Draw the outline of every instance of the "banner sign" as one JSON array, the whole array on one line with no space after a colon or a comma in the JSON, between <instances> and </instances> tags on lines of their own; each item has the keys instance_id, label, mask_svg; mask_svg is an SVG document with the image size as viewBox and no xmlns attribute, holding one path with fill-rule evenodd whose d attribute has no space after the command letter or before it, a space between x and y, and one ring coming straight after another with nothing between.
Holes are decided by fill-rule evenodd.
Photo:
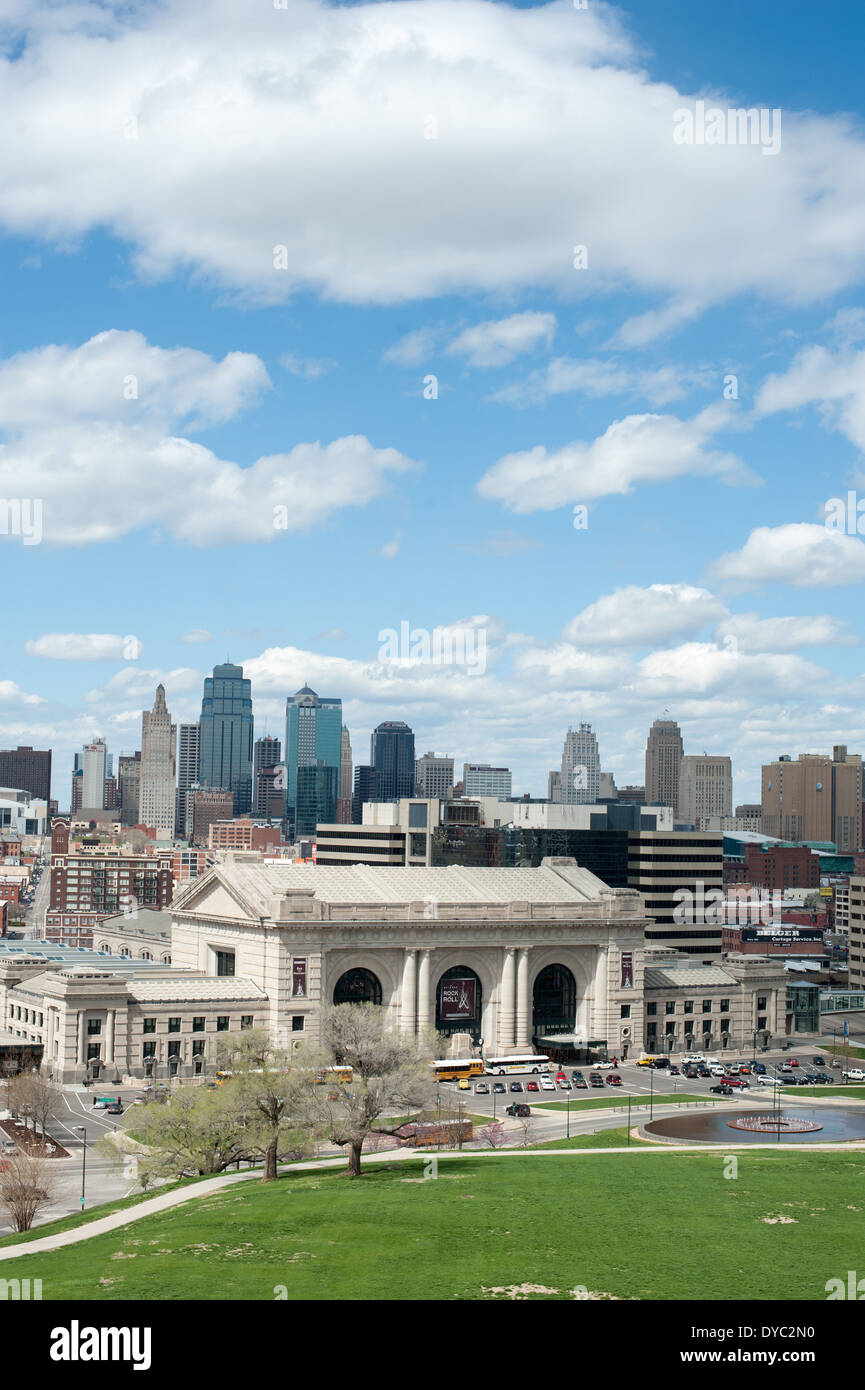
<instances>
[{"instance_id":1,"label":"banner sign","mask_svg":"<svg viewBox=\"0 0 865 1390\"><path fill-rule=\"evenodd\" d=\"M294 958L292 965L292 998L306 998L307 992L307 963L306 958Z\"/></svg>"},{"instance_id":2,"label":"banner sign","mask_svg":"<svg viewBox=\"0 0 865 1390\"><path fill-rule=\"evenodd\" d=\"M442 1021L468 1020L475 1018L476 994L476 980L472 978L452 978L442 980L440 986L440 1016Z\"/></svg>"},{"instance_id":3,"label":"banner sign","mask_svg":"<svg viewBox=\"0 0 865 1390\"><path fill-rule=\"evenodd\" d=\"M622 953L621 958L621 988L628 989L633 989L633 953Z\"/></svg>"}]
</instances>

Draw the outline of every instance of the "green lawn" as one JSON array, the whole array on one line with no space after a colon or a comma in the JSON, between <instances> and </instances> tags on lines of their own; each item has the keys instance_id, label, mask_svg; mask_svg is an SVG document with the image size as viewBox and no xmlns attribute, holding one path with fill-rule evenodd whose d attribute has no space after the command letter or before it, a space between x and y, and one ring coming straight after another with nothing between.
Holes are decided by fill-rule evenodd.
<instances>
[{"instance_id":1,"label":"green lawn","mask_svg":"<svg viewBox=\"0 0 865 1390\"><path fill-rule=\"evenodd\" d=\"M73 1229L128 1207L132 1207L157 1195L197 1182L206 1181L205 1177L195 1177L162 1185L147 1192L140 1192L113 1202L91 1207L83 1213L79 1211L68 1216L36 1227L25 1233L10 1232L0 1236L0 1247L28 1242L58 1232Z\"/></svg>"},{"instance_id":2,"label":"green lawn","mask_svg":"<svg viewBox=\"0 0 865 1390\"><path fill-rule=\"evenodd\" d=\"M628 1143L627 1126L606 1129L595 1133L578 1135L571 1138L546 1141L532 1146L537 1149L580 1148L596 1148L617 1147ZM652 1147L651 1142L632 1138L631 1146Z\"/></svg>"},{"instance_id":3,"label":"green lawn","mask_svg":"<svg viewBox=\"0 0 865 1390\"><path fill-rule=\"evenodd\" d=\"M358 1181L327 1171L291 1174L270 1185L251 1181L63 1250L3 1262L3 1278L41 1278L45 1300L273 1300L283 1285L290 1300L477 1300L496 1296L489 1290L530 1284L551 1291L538 1296L566 1299L576 1284L625 1299L823 1300L826 1280L861 1265L861 1225L852 1213L861 1210L865 1155L766 1151L738 1154L738 1179L726 1180L729 1163L721 1153L523 1156L439 1158L437 1180L424 1179L432 1154L392 1165L371 1163ZM620 1131L583 1140L621 1143Z\"/></svg>"},{"instance_id":4,"label":"green lawn","mask_svg":"<svg viewBox=\"0 0 865 1390\"><path fill-rule=\"evenodd\" d=\"M600 1097L571 1102L570 1110L572 1115L579 1111L620 1106L627 1108L627 1096L611 1094ZM654 1106L700 1101L704 1104L725 1099L724 1097L708 1097L685 1094L662 1097L657 1092L654 1097ZM532 1109L567 1111L567 1103L563 1101L539 1102L531 1101ZM632 1097L632 1110L649 1106L650 1097Z\"/></svg>"},{"instance_id":5,"label":"green lawn","mask_svg":"<svg viewBox=\"0 0 865 1390\"><path fill-rule=\"evenodd\" d=\"M860 1100L865 1099L865 1087L853 1085L849 1086L827 1086L826 1084L806 1087L786 1087L781 1090L781 1095L798 1095L815 1096L821 1099L847 1098Z\"/></svg>"}]
</instances>

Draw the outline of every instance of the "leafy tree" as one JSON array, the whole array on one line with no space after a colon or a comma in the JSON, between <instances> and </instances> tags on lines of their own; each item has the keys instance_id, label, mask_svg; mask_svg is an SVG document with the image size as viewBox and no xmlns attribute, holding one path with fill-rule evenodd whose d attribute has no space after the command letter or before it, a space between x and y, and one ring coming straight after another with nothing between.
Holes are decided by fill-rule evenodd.
<instances>
[{"instance_id":1,"label":"leafy tree","mask_svg":"<svg viewBox=\"0 0 865 1390\"><path fill-rule=\"evenodd\" d=\"M221 1173L248 1154L241 1110L230 1086L213 1091L197 1088L180 1089L165 1103L152 1102L139 1108L134 1127L135 1136L149 1152L145 1164L149 1177Z\"/></svg>"},{"instance_id":2,"label":"leafy tree","mask_svg":"<svg viewBox=\"0 0 865 1390\"><path fill-rule=\"evenodd\" d=\"M263 1181L276 1180L278 1158L295 1159L308 1155L315 1147L316 1118L311 1100L310 1077L296 1068L290 1068L288 1054L274 1046L267 1031L250 1029L223 1039L218 1052L218 1066L233 1073L227 1088L233 1099L242 1129L245 1147L249 1153L262 1154L264 1158Z\"/></svg>"}]
</instances>

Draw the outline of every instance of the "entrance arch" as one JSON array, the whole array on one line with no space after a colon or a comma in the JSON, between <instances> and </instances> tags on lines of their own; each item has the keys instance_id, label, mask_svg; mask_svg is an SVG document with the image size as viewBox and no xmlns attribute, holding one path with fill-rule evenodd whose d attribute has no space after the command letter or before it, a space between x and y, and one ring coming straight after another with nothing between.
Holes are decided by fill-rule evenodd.
<instances>
[{"instance_id":1,"label":"entrance arch","mask_svg":"<svg viewBox=\"0 0 865 1390\"><path fill-rule=\"evenodd\" d=\"M347 1003L370 1003L381 1006L383 997L382 986L377 976L371 971L361 966L350 970L341 975L334 988L333 1001L335 1005Z\"/></svg>"},{"instance_id":2,"label":"entrance arch","mask_svg":"<svg viewBox=\"0 0 865 1390\"><path fill-rule=\"evenodd\" d=\"M436 1010L435 1025L437 1030L446 1035L457 1032L470 1033L475 1043L480 1039L483 1002L482 984L475 971L463 965L456 965L442 974L436 987Z\"/></svg>"},{"instance_id":3,"label":"entrance arch","mask_svg":"<svg viewBox=\"0 0 865 1390\"><path fill-rule=\"evenodd\" d=\"M577 1000L577 989L575 977L569 968L559 963L552 963L541 969L535 979L533 991L533 1032L539 1036L555 1032L573 1032L576 1022Z\"/></svg>"}]
</instances>

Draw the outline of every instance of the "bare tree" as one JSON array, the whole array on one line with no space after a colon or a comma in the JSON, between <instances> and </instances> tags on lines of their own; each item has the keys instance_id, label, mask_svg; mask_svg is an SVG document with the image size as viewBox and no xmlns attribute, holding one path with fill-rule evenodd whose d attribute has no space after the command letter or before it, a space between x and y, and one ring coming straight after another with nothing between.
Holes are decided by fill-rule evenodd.
<instances>
[{"instance_id":1,"label":"bare tree","mask_svg":"<svg viewBox=\"0 0 865 1390\"><path fill-rule=\"evenodd\" d=\"M502 1123L498 1121L491 1121L476 1132L476 1136L482 1145L494 1149L501 1147L508 1141Z\"/></svg>"},{"instance_id":2,"label":"bare tree","mask_svg":"<svg viewBox=\"0 0 865 1390\"><path fill-rule=\"evenodd\" d=\"M382 1007L366 1003L329 1006L323 1010L321 1024L322 1045L317 1051L303 1052L301 1058L306 1067L351 1066L353 1074L352 1082L339 1084L335 1093L324 1087L309 1090L316 1116L332 1143L348 1149L348 1172L351 1177L360 1176L362 1148L376 1121L387 1111L396 1108L412 1111L430 1102L434 1086L428 1059L434 1054L432 1036L406 1036L390 1028L387 1012Z\"/></svg>"},{"instance_id":3,"label":"bare tree","mask_svg":"<svg viewBox=\"0 0 865 1390\"><path fill-rule=\"evenodd\" d=\"M518 1118L517 1132L519 1137L518 1142L523 1147L530 1147L534 1139L534 1131L535 1129L533 1117L529 1114Z\"/></svg>"},{"instance_id":4,"label":"bare tree","mask_svg":"<svg viewBox=\"0 0 865 1390\"><path fill-rule=\"evenodd\" d=\"M62 1091L55 1083L37 1071L26 1071L19 1074L11 1085L16 1109L33 1121L34 1135L38 1124L41 1129L43 1144L46 1139L46 1125L58 1112L62 1104Z\"/></svg>"},{"instance_id":5,"label":"bare tree","mask_svg":"<svg viewBox=\"0 0 865 1390\"><path fill-rule=\"evenodd\" d=\"M24 1232L30 1230L36 1214L54 1199L55 1175L51 1167L51 1161L43 1157L31 1157L19 1151L0 1163L0 1208L6 1212L16 1232Z\"/></svg>"}]
</instances>

